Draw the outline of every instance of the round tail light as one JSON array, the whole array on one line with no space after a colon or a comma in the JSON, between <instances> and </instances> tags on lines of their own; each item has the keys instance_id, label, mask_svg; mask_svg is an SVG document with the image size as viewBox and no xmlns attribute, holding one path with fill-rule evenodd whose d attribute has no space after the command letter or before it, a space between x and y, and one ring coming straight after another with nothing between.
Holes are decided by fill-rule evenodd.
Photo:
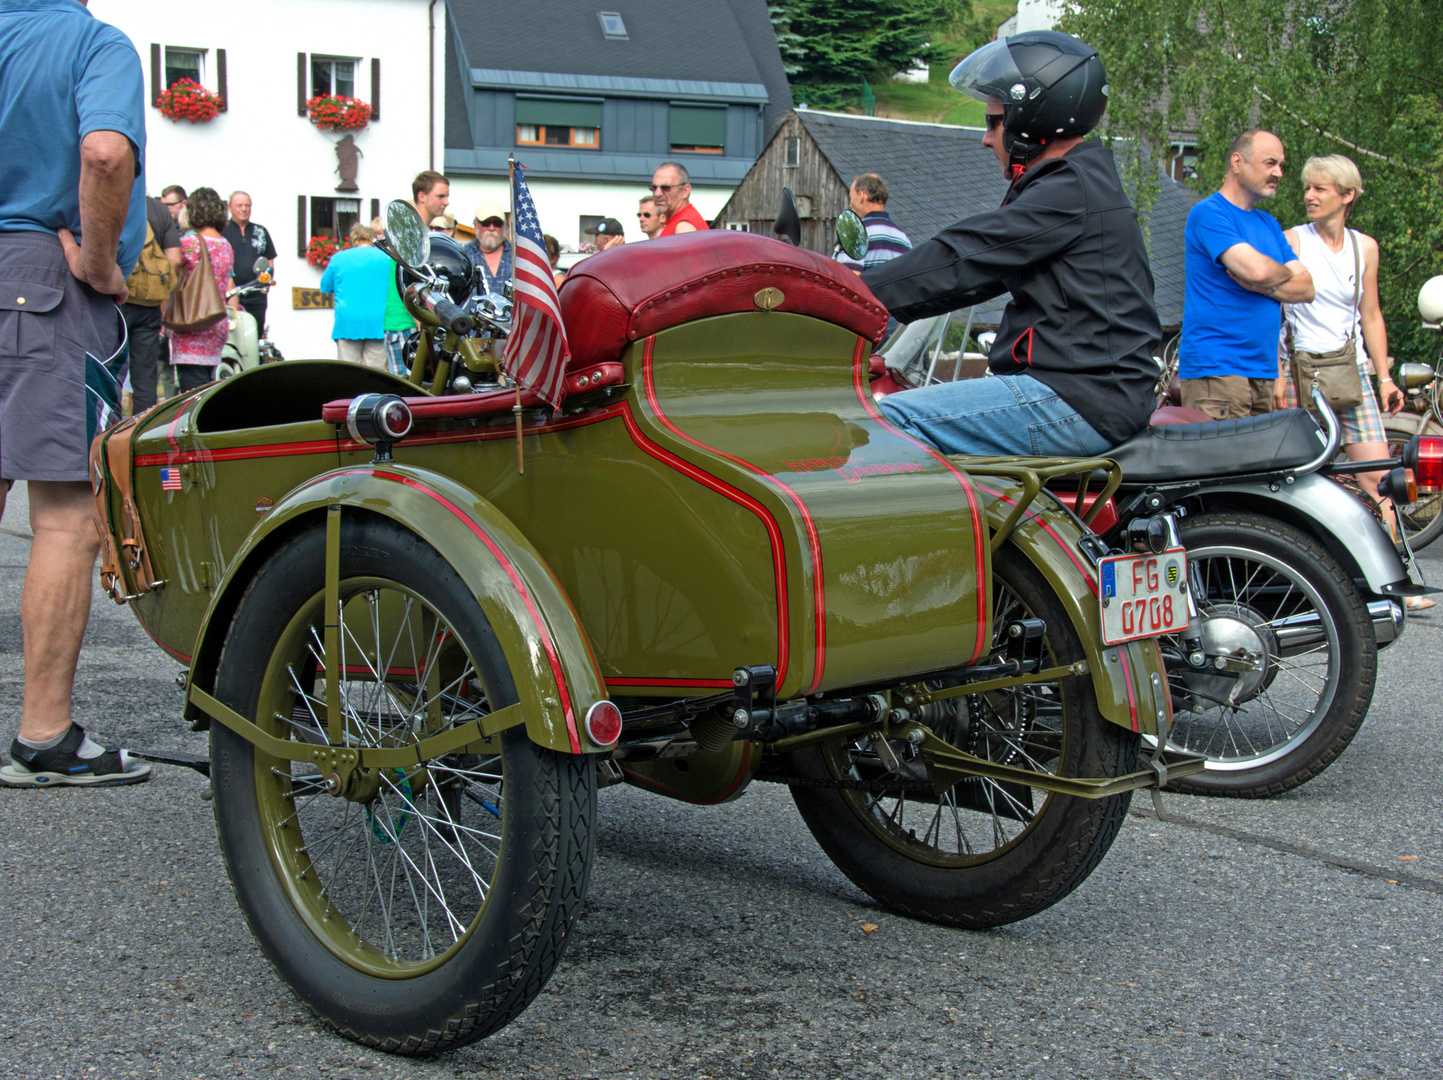
<instances>
[{"instance_id":1,"label":"round tail light","mask_svg":"<svg viewBox=\"0 0 1443 1080\"><path fill-rule=\"evenodd\" d=\"M402 398L393 394L372 393L359 396L351 401L347 415L347 430L355 440L372 444L383 443L389 444L401 440L412 428L412 412Z\"/></svg>"},{"instance_id":2,"label":"round tail light","mask_svg":"<svg viewBox=\"0 0 1443 1080\"><path fill-rule=\"evenodd\" d=\"M622 727L622 717L619 708L609 700L601 700L592 705L585 715L584 726L589 740L595 745L605 747L614 744L619 738Z\"/></svg>"}]
</instances>

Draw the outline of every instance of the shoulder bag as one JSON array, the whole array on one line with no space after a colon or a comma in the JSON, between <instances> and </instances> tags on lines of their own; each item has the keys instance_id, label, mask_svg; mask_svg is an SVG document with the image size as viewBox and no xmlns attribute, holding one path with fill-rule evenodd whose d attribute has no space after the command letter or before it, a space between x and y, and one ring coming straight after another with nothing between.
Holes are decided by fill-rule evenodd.
<instances>
[{"instance_id":1,"label":"shoulder bag","mask_svg":"<svg viewBox=\"0 0 1443 1080\"><path fill-rule=\"evenodd\" d=\"M225 302L215 282L208 246L204 237L196 235L201 247L197 265L188 271L182 269L180 282L172 295L163 323L166 328L179 333L196 333L207 329L226 317Z\"/></svg>"},{"instance_id":2,"label":"shoulder bag","mask_svg":"<svg viewBox=\"0 0 1443 1080\"><path fill-rule=\"evenodd\" d=\"M1288 329L1288 344L1291 355L1291 371L1300 404L1312 412L1311 388L1317 386L1334 412L1362 404L1364 391L1357 360L1356 333L1361 284L1361 267L1356 235L1348 230L1353 250L1355 269L1355 289L1352 308L1349 337L1341 348L1327 352L1317 353L1292 347L1291 323Z\"/></svg>"}]
</instances>

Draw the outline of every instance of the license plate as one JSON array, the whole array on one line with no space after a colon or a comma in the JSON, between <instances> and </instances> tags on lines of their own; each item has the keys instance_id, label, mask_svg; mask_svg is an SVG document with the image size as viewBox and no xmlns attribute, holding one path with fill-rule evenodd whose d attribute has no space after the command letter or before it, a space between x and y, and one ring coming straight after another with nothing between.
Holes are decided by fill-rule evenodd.
<instances>
[{"instance_id":1,"label":"license plate","mask_svg":"<svg viewBox=\"0 0 1443 1080\"><path fill-rule=\"evenodd\" d=\"M1158 554L1108 556L1098 563L1103 642L1109 645L1183 630L1189 623L1186 556L1181 547Z\"/></svg>"}]
</instances>

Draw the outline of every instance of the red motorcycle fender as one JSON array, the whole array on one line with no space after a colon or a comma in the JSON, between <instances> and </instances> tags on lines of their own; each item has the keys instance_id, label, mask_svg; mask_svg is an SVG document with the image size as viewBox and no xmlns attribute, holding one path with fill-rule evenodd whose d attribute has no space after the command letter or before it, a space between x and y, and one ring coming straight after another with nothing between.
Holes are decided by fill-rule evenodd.
<instances>
[{"instance_id":1,"label":"red motorcycle fender","mask_svg":"<svg viewBox=\"0 0 1443 1080\"><path fill-rule=\"evenodd\" d=\"M1141 734L1156 735L1159 726L1171 727L1172 713L1166 673L1155 640L1143 639L1116 646L1103 645L1096 569L1078 545L1081 534L1071 518L1058 512L1047 513L1041 499L1027 513L1005 542L1015 545L1044 576L1068 614L1085 648L1089 670L1102 714L1110 722ZM1012 507L1010 500L1017 490L999 486L1006 482L980 477L977 486L986 499L990 527L996 530Z\"/></svg>"},{"instance_id":2,"label":"red motorcycle fender","mask_svg":"<svg viewBox=\"0 0 1443 1080\"><path fill-rule=\"evenodd\" d=\"M588 709L608 694L587 639L563 590L537 551L499 509L455 481L438 474L393 463L347 467L315 477L280 500L238 552L216 592L199 635L190 674L191 685L212 693L220 650L241 594L268 554L290 534L311 524L334 505L386 516L426 540L462 578L494 629L515 680L529 737L539 745L564 753L594 753L608 748L590 743L583 722ZM185 715L197 729L206 726L209 718L188 701Z\"/></svg>"}]
</instances>

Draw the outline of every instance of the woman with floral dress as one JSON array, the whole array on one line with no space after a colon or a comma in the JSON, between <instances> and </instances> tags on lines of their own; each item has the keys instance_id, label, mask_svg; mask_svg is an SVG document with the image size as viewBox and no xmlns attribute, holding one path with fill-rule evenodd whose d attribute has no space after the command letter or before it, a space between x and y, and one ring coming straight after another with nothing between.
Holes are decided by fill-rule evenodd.
<instances>
[{"instance_id":1,"label":"woman with floral dress","mask_svg":"<svg viewBox=\"0 0 1443 1080\"><path fill-rule=\"evenodd\" d=\"M205 244L217 288L223 297L233 286L233 250L221 231L226 225L226 207L214 189L203 187L192 192L187 207L192 231L181 238L182 266L188 271L193 270L201 261L201 244ZM192 390L214 379L230 329L230 319L223 318L207 329L193 333L170 331L171 359L181 392ZM231 296L227 302L232 309L239 309L239 299Z\"/></svg>"}]
</instances>

